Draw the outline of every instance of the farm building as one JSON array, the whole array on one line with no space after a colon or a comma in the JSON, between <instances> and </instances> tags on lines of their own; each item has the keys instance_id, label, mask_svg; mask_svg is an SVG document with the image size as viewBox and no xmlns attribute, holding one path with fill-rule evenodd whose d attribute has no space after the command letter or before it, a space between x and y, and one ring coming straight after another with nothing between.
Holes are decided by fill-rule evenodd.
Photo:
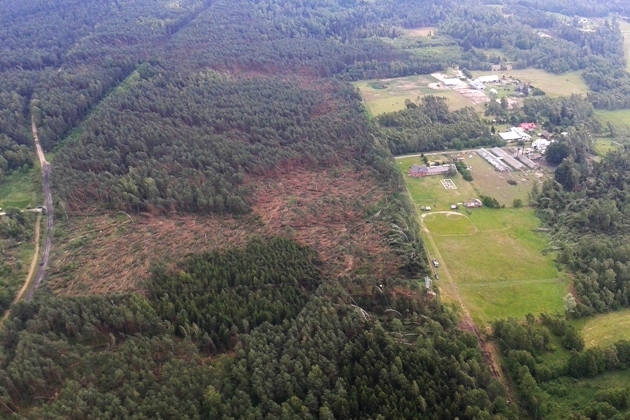
<instances>
[{"instance_id":1,"label":"farm building","mask_svg":"<svg viewBox=\"0 0 630 420\"><path fill-rule=\"evenodd\" d=\"M551 142L545 139L541 138L536 140L532 143L532 148L539 151L544 151L551 143Z\"/></svg>"},{"instance_id":2,"label":"farm building","mask_svg":"<svg viewBox=\"0 0 630 420\"><path fill-rule=\"evenodd\" d=\"M515 133L519 135L521 140L525 140L527 141L531 140L532 137L528 134L527 134L523 128L519 127L512 127L511 126L510 131Z\"/></svg>"},{"instance_id":3,"label":"farm building","mask_svg":"<svg viewBox=\"0 0 630 420\"><path fill-rule=\"evenodd\" d=\"M536 129L536 124L534 123L522 123L521 125L520 123L520 128L526 131L532 131Z\"/></svg>"},{"instance_id":4,"label":"farm building","mask_svg":"<svg viewBox=\"0 0 630 420\"><path fill-rule=\"evenodd\" d=\"M490 150L493 154L512 167L516 170L520 170L524 169L524 165L522 164L504 150L498 147L495 147Z\"/></svg>"},{"instance_id":5,"label":"farm building","mask_svg":"<svg viewBox=\"0 0 630 420\"><path fill-rule=\"evenodd\" d=\"M467 208L477 208L482 207L482 203L481 200L474 198L472 198L468 201L464 202L464 206Z\"/></svg>"},{"instance_id":6,"label":"farm building","mask_svg":"<svg viewBox=\"0 0 630 420\"><path fill-rule=\"evenodd\" d=\"M505 172L509 171L509 167L505 165L495 156L486 150L482 148L476 152L498 171Z\"/></svg>"},{"instance_id":7,"label":"farm building","mask_svg":"<svg viewBox=\"0 0 630 420\"><path fill-rule=\"evenodd\" d=\"M527 157L523 155L519 155L518 158L518 160L522 162L524 164L531 169L533 169L537 167L537 164Z\"/></svg>"},{"instance_id":8,"label":"farm building","mask_svg":"<svg viewBox=\"0 0 630 420\"><path fill-rule=\"evenodd\" d=\"M485 89L485 85L481 82L477 81L474 81L470 83L471 87L478 90L483 90Z\"/></svg>"},{"instance_id":9,"label":"farm building","mask_svg":"<svg viewBox=\"0 0 630 420\"><path fill-rule=\"evenodd\" d=\"M545 130L538 134L545 139L548 140L552 137L553 137L553 134Z\"/></svg>"},{"instance_id":10,"label":"farm building","mask_svg":"<svg viewBox=\"0 0 630 420\"><path fill-rule=\"evenodd\" d=\"M478 78L475 80L476 82L485 83L494 83L499 82L499 76L497 75L490 75L486 76L482 76Z\"/></svg>"},{"instance_id":11,"label":"farm building","mask_svg":"<svg viewBox=\"0 0 630 420\"><path fill-rule=\"evenodd\" d=\"M454 165L450 164L446 164L439 166L427 166L413 165L409 172L409 176L416 177L421 177L437 175L446 175L452 169L454 169Z\"/></svg>"},{"instance_id":12,"label":"farm building","mask_svg":"<svg viewBox=\"0 0 630 420\"><path fill-rule=\"evenodd\" d=\"M512 141L516 141L521 139L521 136L517 133L510 131L506 132L504 132L498 133L499 137L505 141L507 142Z\"/></svg>"}]
</instances>

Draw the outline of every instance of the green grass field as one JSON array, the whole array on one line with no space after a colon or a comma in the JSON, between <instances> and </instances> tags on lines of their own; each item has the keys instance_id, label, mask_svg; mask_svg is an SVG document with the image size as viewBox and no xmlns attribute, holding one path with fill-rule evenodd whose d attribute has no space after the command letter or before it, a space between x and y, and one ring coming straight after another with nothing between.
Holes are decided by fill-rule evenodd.
<instances>
[{"instance_id":1,"label":"green grass field","mask_svg":"<svg viewBox=\"0 0 630 420\"><path fill-rule=\"evenodd\" d=\"M607 122L611 122L615 126L619 128L623 127L630 128L630 110L626 109L619 110L610 111L606 110L596 110L595 113L598 118L602 124L606 124Z\"/></svg>"},{"instance_id":2,"label":"green grass field","mask_svg":"<svg viewBox=\"0 0 630 420\"><path fill-rule=\"evenodd\" d=\"M610 313L599 315L592 317L581 319L577 322L587 347L595 347L593 346L605 347L622 339L630 340L630 310L626 309Z\"/></svg>"},{"instance_id":3,"label":"green grass field","mask_svg":"<svg viewBox=\"0 0 630 420\"><path fill-rule=\"evenodd\" d=\"M450 211L450 204L464 201L478 196L478 192L507 200L520 197L526 202L529 186L525 183L514 186L508 184L504 174L498 173L480 158L476 162L472 157L473 178L484 171L488 179L476 180L472 183L464 181L459 174L450 177L459 189L455 190L445 190L439 181L445 177L412 178L405 175L405 181L411 197L418 206L431 205L432 212L420 212L426 230L423 234L431 236L425 242L438 249L428 251L439 258L449 273L474 321L481 325L487 325L492 319L508 317L522 317L529 313L562 311L563 307L562 299L568 291L568 279L556 269L553 254L542 255L548 241L545 236L534 230L541 225L532 208L474 209L468 215L465 209L459 208L460 215L435 212ZM422 163L418 156L398 159L398 167L405 174L411 165ZM440 284L440 288L452 289L452 285ZM446 275L439 282L450 282ZM433 155L439 160L445 160L441 155ZM450 300L454 294L447 291Z\"/></svg>"},{"instance_id":4,"label":"green grass field","mask_svg":"<svg viewBox=\"0 0 630 420\"><path fill-rule=\"evenodd\" d=\"M459 290L474 320L483 324L493 319L510 316L522 317L528 313L562 310L562 298L567 292L568 283L565 277L558 273L551 255L541 255L547 243L547 239L542 235L533 231L539 224L532 209L475 209L470 216L470 225L465 231L475 230L475 233L463 234L464 230L460 228L458 235L452 235L452 227L441 231L440 224L429 219L442 218L441 224L449 223L444 214L434 214L425 216L426 224L439 250L440 254Z\"/></svg>"},{"instance_id":5,"label":"green grass field","mask_svg":"<svg viewBox=\"0 0 630 420\"><path fill-rule=\"evenodd\" d=\"M495 72L477 71L472 72L475 78L482 76L496 74L500 76L504 75L508 77L510 76L523 82L528 82L534 86L543 90L550 97L567 96L571 94L583 94L588 93L589 89L579 72L571 72L558 75L546 72L539 69L521 69L519 70L508 70Z\"/></svg>"},{"instance_id":6,"label":"green grass field","mask_svg":"<svg viewBox=\"0 0 630 420\"><path fill-rule=\"evenodd\" d=\"M427 75L422 76L414 76L392 79L383 79L360 81L354 84L359 89L371 116L377 116L384 113L397 111L405 108L405 100L408 99L414 101L419 97L430 95L439 96L447 98L450 109L460 109L467 106L473 106L473 102L451 89L434 89L428 86L438 81L432 77Z\"/></svg>"},{"instance_id":7,"label":"green grass field","mask_svg":"<svg viewBox=\"0 0 630 420\"><path fill-rule=\"evenodd\" d=\"M6 177L0 183L0 207L3 208L13 207L23 209L29 206L35 206L40 204L38 191L39 179L38 168L34 168L26 172L17 171Z\"/></svg>"},{"instance_id":8,"label":"green grass field","mask_svg":"<svg viewBox=\"0 0 630 420\"><path fill-rule=\"evenodd\" d=\"M601 157L605 156L608 152L618 150L621 146L621 144L609 138L598 138L595 142L595 151L597 155Z\"/></svg>"}]
</instances>

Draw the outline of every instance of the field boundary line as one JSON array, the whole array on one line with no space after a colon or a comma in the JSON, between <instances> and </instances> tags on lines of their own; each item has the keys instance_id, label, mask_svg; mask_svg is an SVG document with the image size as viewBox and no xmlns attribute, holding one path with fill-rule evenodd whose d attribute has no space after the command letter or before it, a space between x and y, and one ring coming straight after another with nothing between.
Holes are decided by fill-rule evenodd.
<instances>
[{"instance_id":1,"label":"field boundary line","mask_svg":"<svg viewBox=\"0 0 630 420\"><path fill-rule=\"evenodd\" d=\"M461 288L468 289L472 289L479 288L483 287L488 288L495 286L499 287L503 286L507 286L524 284L537 284L552 283L557 281L561 281L564 279L561 277L557 277L555 278L544 279L518 280L511 280L503 281L499 280L487 282L478 282L464 283L460 285Z\"/></svg>"}]
</instances>

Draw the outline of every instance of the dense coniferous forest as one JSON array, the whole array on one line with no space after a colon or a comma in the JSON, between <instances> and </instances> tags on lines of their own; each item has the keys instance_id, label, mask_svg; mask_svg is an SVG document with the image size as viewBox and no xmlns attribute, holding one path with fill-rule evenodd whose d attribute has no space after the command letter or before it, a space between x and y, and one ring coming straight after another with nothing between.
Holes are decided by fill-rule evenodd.
<instances>
[{"instance_id":1,"label":"dense coniferous forest","mask_svg":"<svg viewBox=\"0 0 630 420\"><path fill-rule=\"evenodd\" d=\"M478 335L465 331L458 312L416 282L429 272L418 223L390 154L495 145L488 126L473 109L450 111L444 99L431 96L408 102L405 110L369 119L350 81L433 73L456 64L473 71L506 61L482 49L498 48L519 68L534 67L555 73L579 70L592 91L586 98L529 98L510 116L514 123L531 119L570 133L552 148L549 161L559 165L554 178L532 193L532 203L557 242L560 262L576 273L577 316L629 306L625 191L630 152L623 150L594 165L587 157L594 145L588 130L598 131L593 108L629 108L630 76L625 71L621 34L614 18L589 34L540 11L563 12L569 5L563 0L504 2L512 15L474 1L408 0L232 0L106 0L77 2L73 0L7 0L0 9L0 178L33 165L31 116L36 123L44 150L53 153L55 211L68 220L78 214L108 213L139 217L234 217L252 225L264 222L251 214L253 184L301 170L320 170L344 166L367 172L385 193L382 201L363 212L389 226L385 241L399 263L396 273L382 279L356 269L333 279L324 273L316 252L282 235L290 226L273 237L243 241L244 246L189 255L176 263L156 265L138 293L67 297L43 287L32 301L16 304L0 329L0 412L3 418L100 419L445 419L523 419L519 402L537 418L551 409L545 395L560 376L585 377L629 367L628 343L622 341L607 349L586 350L574 328L552 317L495 323L495 334L506 354L508 372L522 401L511 404L508 392L483 358ZM417 56L412 45L396 44L404 29L437 26L441 36L417 42L452 46L454 56ZM30 217L10 209L0 224L0 238L16 242L32 239ZM593 418L627 406L621 390L612 390L581 415ZM572 355L568 363L554 371L537 362L549 349L553 334ZM611 0L594 5L579 0L574 8L589 17L626 12L627 7ZM0 291L0 309L7 309L14 292ZM555 35L549 40L532 31L543 27ZM177 248L180 237L157 237ZM134 227L115 226L121 234Z\"/></svg>"},{"instance_id":2,"label":"dense coniferous forest","mask_svg":"<svg viewBox=\"0 0 630 420\"><path fill-rule=\"evenodd\" d=\"M320 280L310 252L287 240L277 240L266 244L254 241L243 250L189 257L180 271L169 274L157 269L149 285L150 296L120 295L98 297L60 298L44 295L34 302L18 304L0 334L3 348L0 372L0 396L4 413L11 418L153 418L155 413L172 418L305 418L480 418L517 418L515 407L507 407L505 390L484 365L475 336L457 329L457 315L419 292L397 296L395 282L372 292L384 296L362 295L373 304L369 313L358 307L344 289L334 285L324 285L312 292ZM234 355L209 362L207 357L227 347L234 348ZM52 401L39 407L38 400ZM35 403L35 410L24 410Z\"/></svg>"}]
</instances>

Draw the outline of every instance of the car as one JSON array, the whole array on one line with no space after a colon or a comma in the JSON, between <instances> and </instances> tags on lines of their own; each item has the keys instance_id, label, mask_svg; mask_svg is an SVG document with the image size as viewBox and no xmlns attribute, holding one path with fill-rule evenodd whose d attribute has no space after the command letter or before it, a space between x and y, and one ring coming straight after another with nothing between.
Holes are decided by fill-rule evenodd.
<instances>
[{"instance_id":1,"label":"car","mask_svg":"<svg viewBox=\"0 0 630 420\"><path fill-rule=\"evenodd\" d=\"M435 273L435 279L438 280L439 280L439 274L437 273Z\"/></svg>"},{"instance_id":2,"label":"car","mask_svg":"<svg viewBox=\"0 0 630 420\"><path fill-rule=\"evenodd\" d=\"M439 267L439 263L437 259L433 258L435 259L432 259L432 262L435 268L438 268Z\"/></svg>"}]
</instances>

